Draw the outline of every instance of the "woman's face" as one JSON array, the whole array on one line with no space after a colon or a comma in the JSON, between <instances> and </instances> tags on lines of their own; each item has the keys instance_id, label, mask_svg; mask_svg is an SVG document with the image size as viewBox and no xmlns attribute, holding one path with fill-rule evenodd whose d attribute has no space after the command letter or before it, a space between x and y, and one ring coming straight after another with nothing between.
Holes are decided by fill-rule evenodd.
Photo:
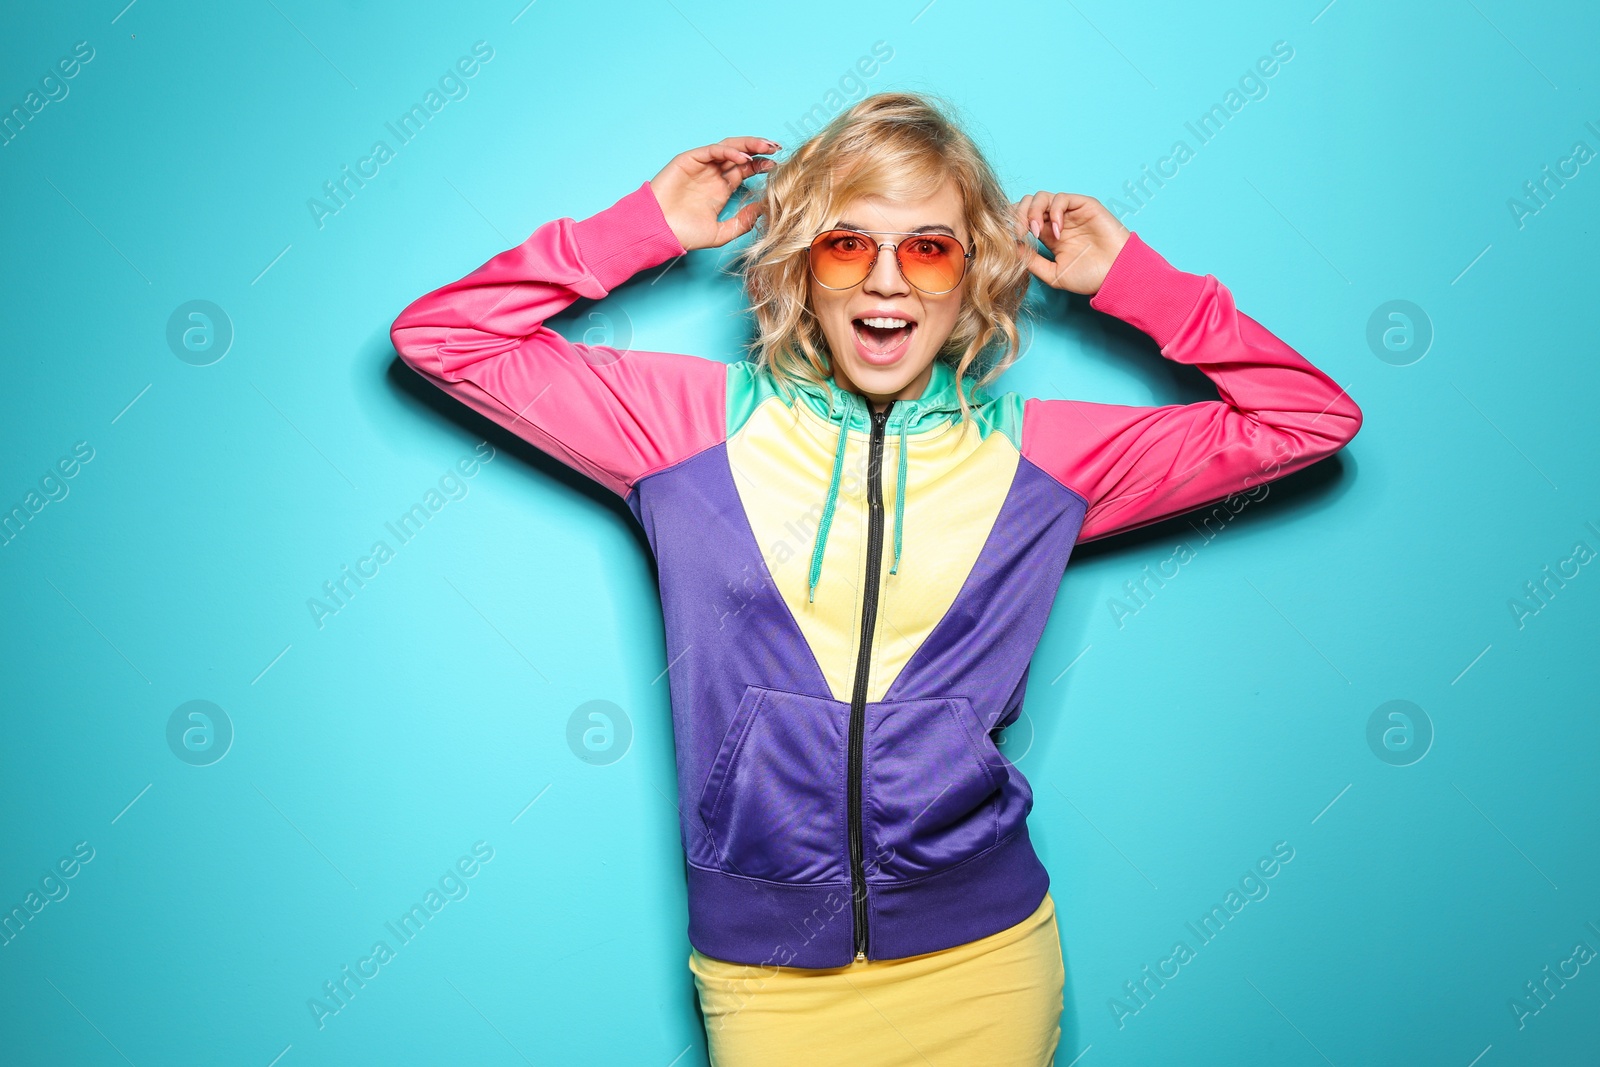
<instances>
[{"instance_id":1,"label":"woman's face","mask_svg":"<svg viewBox=\"0 0 1600 1067\"><path fill-rule=\"evenodd\" d=\"M831 352L834 378L838 385L866 396L875 410L891 399L920 398L931 375L931 363L954 329L965 293L967 277L951 292L932 296L913 287L904 279L892 249L882 249L868 277L854 287L842 290L826 289L808 274L810 298ZM903 234L883 231L929 231L952 234L966 249L970 244L960 191L952 180L927 199L908 201L866 196L845 204L832 226L860 230L881 243L911 240Z\"/></svg>"}]
</instances>

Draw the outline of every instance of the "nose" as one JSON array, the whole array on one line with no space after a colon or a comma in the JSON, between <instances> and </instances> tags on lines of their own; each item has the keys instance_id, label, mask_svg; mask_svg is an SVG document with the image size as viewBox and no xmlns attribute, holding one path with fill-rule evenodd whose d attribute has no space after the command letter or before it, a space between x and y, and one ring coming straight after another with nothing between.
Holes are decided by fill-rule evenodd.
<instances>
[{"instance_id":1,"label":"nose","mask_svg":"<svg viewBox=\"0 0 1600 1067\"><path fill-rule=\"evenodd\" d=\"M882 296L895 296L908 294L911 290L900 269L895 253L895 245L880 245L876 261L863 285L864 291Z\"/></svg>"}]
</instances>

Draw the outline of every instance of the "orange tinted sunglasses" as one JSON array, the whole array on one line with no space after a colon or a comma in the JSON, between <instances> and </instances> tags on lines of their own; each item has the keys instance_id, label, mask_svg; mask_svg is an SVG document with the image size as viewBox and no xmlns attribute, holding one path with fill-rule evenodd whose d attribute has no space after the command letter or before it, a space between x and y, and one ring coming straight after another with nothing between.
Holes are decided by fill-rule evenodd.
<instances>
[{"instance_id":1,"label":"orange tinted sunglasses","mask_svg":"<svg viewBox=\"0 0 1600 1067\"><path fill-rule=\"evenodd\" d=\"M830 229L815 237L808 250L810 272L823 288L838 290L851 288L866 279L874 268L882 248L892 248L902 275L909 284L929 295L940 295L955 290L964 276L968 261L974 257L975 250L964 250L956 239L945 234L901 231L871 231L913 238L902 242L877 242L865 232L851 229Z\"/></svg>"}]
</instances>

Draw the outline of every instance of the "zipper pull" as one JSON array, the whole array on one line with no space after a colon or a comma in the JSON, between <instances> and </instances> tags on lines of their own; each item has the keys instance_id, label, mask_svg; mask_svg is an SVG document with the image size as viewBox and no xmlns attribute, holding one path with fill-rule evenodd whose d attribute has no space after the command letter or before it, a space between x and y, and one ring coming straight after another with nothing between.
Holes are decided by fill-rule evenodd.
<instances>
[{"instance_id":1,"label":"zipper pull","mask_svg":"<svg viewBox=\"0 0 1600 1067\"><path fill-rule=\"evenodd\" d=\"M866 957L864 952L858 951L855 957L856 962L862 962L866 961Z\"/></svg>"}]
</instances>

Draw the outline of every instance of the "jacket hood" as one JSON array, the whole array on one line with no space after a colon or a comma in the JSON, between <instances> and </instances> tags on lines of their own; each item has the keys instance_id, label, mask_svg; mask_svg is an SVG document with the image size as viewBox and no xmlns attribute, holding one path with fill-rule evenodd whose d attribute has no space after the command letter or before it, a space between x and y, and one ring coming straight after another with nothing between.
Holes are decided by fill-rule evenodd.
<instances>
[{"instance_id":1,"label":"jacket hood","mask_svg":"<svg viewBox=\"0 0 1600 1067\"><path fill-rule=\"evenodd\" d=\"M939 357L931 363L932 371L921 398L892 401L884 432L900 435L894 521L894 554L890 574L896 573L902 552L902 531L907 470L907 435L936 430L961 417L956 369ZM822 384L804 380L797 383L805 401L818 415L838 425L839 433L830 481L816 535L809 573L808 602L814 601L814 590L819 580L827 536L834 513L849 431L871 432L871 412L864 396L839 387L830 374ZM975 409L988 402L988 394L969 381L966 388L970 407Z\"/></svg>"}]
</instances>

